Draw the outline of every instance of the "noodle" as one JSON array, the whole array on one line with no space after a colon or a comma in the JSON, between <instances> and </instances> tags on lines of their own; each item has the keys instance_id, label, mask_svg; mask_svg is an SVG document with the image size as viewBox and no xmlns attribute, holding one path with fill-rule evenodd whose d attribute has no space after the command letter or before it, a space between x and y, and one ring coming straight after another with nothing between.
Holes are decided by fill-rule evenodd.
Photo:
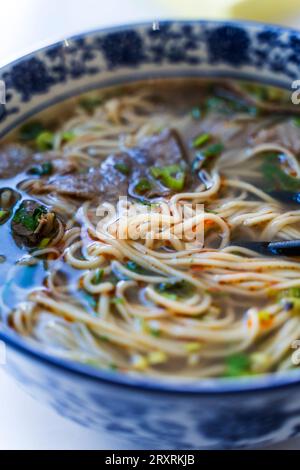
<instances>
[{"instance_id":1,"label":"noodle","mask_svg":"<svg viewBox=\"0 0 300 470\"><path fill-rule=\"evenodd\" d=\"M297 152L270 137L260 143L261 125L271 129L286 119L290 108L280 103L263 104L235 83L231 88L267 113L277 109L279 117L276 121L269 115L253 118L243 109L235 113L231 123L221 115L204 118L200 124L194 122L188 111L192 93L187 93L189 86L196 87L200 102L206 99L208 91L203 81L199 84L186 81L187 85L158 85L155 94L151 85L141 85L119 94L113 92L96 105L92 114L83 110L78 101L71 116L61 122L55 131L49 157L55 168L62 159L64 168L71 168L70 173L61 173L62 182L70 174L83 175L103 162L110 155L133 152L143 141L167 128L175 129L188 139L192 128L204 133L207 125L216 130L210 137L226 146L219 157L200 171L197 182L189 166L186 178L195 179L180 190L154 196L150 203L138 197L115 201L92 198L86 201L55 189L55 177L36 178L28 173L18 186L18 191L39 201L59 214L55 235L44 245L37 246L21 257L19 264L35 267L43 259L47 266L43 285L32 287L23 300L7 313L7 321L18 333L39 344L49 353L98 367L114 369L129 373L144 373L157 378L194 380L202 377L219 376L228 374L228 357L243 354L248 358L248 369L238 371L237 375L272 372L293 367L288 358L291 343L300 336L300 293L300 265L297 258L269 257L239 245L239 240L260 241L300 239L300 210L291 206L287 209L261 181L263 157L268 154L285 155L280 164L293 179L300 178L300 166ZM1 209L8 208L12 197L8 190L1 193ZM99 206L107 214L104 220L98 217ZM188 97L177 105L174 96ZM204 245L196 235L204 233ZM64 141L65 135L72 135L71 141ZM178 87L183 86L182 93L177 93ZM144 157L142 151L137 166ZM199 213L197 205L204 205Z\"/></svg>"}]
</instances>

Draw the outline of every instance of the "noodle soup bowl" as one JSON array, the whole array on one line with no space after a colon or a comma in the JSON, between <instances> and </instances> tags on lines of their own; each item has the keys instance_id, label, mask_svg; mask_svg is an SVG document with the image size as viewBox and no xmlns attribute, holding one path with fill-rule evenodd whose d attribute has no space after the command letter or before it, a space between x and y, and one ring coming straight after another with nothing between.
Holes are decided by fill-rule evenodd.
<instances>
[{"instance_id":1,"label":"noodle soup bowl","mask_svg":"<svg viewBox=\"0 0 300 470\"><path fill-rule=\"evenodd\" d=\"M2 322L0 329L0 336L6 346L6 361L3 367L34 396L48 403L60 414L84 426L111 434L121 446L154 449L241 448L268 445L300 434L300 374L298 370L278 374L236 379L207 379L192 381L152 379L138 375L124 375L115 371L101 370L55 357L44 351L33 342L19 336ZM33 115L55 104L85 91L157 77L220 77L246 79L289 88L294 80L300 79L300 33L277 26L237 22L186 21L161 23L154 28L152 24L132 25L87 33L47 47L7 65L0 71L2 99L6 97L6 103L0 106L0 132L1 138Z\"/></svg>"}]
</instances>

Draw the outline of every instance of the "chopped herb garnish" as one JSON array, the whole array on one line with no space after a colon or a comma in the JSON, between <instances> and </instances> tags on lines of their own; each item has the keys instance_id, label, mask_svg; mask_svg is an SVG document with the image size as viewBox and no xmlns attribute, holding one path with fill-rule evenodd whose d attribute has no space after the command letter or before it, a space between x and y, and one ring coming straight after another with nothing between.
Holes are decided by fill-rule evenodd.
<instances>
[{"instance_id":1,"label":"chopped herb garnish","mask_svg":"<svg viewBox=\"0 0 300 470\"><path fill-rule=\"evenodd\" d=\"M33 213L31 213L27 210L26 206L22 203L16 211L13 218L13 222L18 224L18 223L22 224L25 228L33 232L35 231L39 224L40 219L42 215L47 214L47 211L48 212L46 207L41 205L35 209Z\"/></svg>"},{"instance_id":2,"label":"chopped herb garnish","mask_svg":"<svg viewBox=\"0 0 300 470\"><path fill-rule=\"evenodd\" d=\"M130 170L129 166L123 163L116 163L114 166L114 168L118 170L121 173L126 176L128 176L130 174Z\"/></svg>"},{"instance_id":3,"label":"chopped herb garnish","mask_svg":"<svg viewBox=\"0 0 300 470\"><path fill-rule=\"evenodd\" d=\"M44 176L52 174L53 170L53 164L50 162L45 162L41 164L33 167L29 169L28 173L33 175Z\"/></svg>"},{"instance_id":4,"label":"chopped herb garnish","mask_svg":"<svg viewBox=\"0 0 300 470\"><path fill-rule=\"evenodd\" d=\"M35 140L38 136L40 134L44 131L44 126L39 122L35 121L35 122L28 123L21 127L20 132L20 140L25 141L30 141Z\"/></svg>"},{"instance_id":5,"label":"chopped herb garnish","mask_svg":"<svg viewBox=\"0 0 300 470\"><path fill-rule=\"evenodd\" d=\"M43 131L45 132L40 133L35 140L37 148L41 151L45 151L53 149L53 145L54 135L52 132L48 131Z\"/></svg>"},{"instance_id":6,"label":"chopped herb garnish","mask_svg":"<svg viewBox=\"0 0 300 470\"><path fill-rule=\"evenodd\" d=\"M248 355L241 353L240 353L229 356L225 362L226 367L225 376L230 377L237 377L250 374L250 367L251 363L250 359Z\"/></svg>"},{"instance_id":7,"label":"chopped herb garnish","mask_svg":"<svg viewBox=\"0 0 300 470\"><path fill-rule=\"evenodd\" d=\"M220 143L215 143L217 144L212 144L207 147L203 152L203 153L205 157L210 157L219 155L224 149L224 145Z\"/></svg>"},{"instance_id":8,"label":"chopped herb garnish","mask_svg":"<svg viewBox=\"0 0 300 470\"><path fill-rule=\"evenodd\" d=\"M151 336L156 337L160 337L161 333L162 332L158 329L151 327L149 329L149 334L150 332Z\"/></svg>"},{"instance_id":9,"label":"chopped herb garnish","mask_svg":"<svg viewBox=\"0 0 300 470\"><path fill-rule=\"evenodd\" d=\"M280 155L272 153L265 155L263 163L261 166L261 171L266 183L267 189L268 191L277 190L296 191L300 189L300 179L290 175L284 171L284 170L280 165Z\"/></svg>"},{"instance_id":10,"label":"chopped herb garnish","mask_svg":"<svg viewBox=\"0 0 300 470\"><path fill-rule=\"evenodd\" d=\"M155 291L173 300L183 299L192 296L195 290L194 286L188 282L184 280L179 280L181 281L166 282L155 285Z\"/></svg>"},{"instance_id":11,"label":"chopped herb garnish","mask_svg":"<svg viewBox=\"0 0 300 470\"><path fill-rule=\"evenodd\" d=\"M51 240L51 238L43 238L40 243L39 242L38 248L42 249L46 248L49 244Z\"/></svg>"},{"instance_id":12,"label":"chopped herb garnish","mask_svg":"<svg viewBox=\"0 0 300 470\"><path fill-rule=\"evenodd\" d=\"M61 137L63 142L69 142L71 141L76 137L74 132L70 131L66 131L64 132L63 132Z\"/></svg>"},{"instance_id":13,"label":"chopped herb garnish","mask_svg":"<svg viewBox=\"0 0 300 470\"><path fill-rule=\"evenodd\" d=\"M280 299L283 298L287 297L294 298L300 298L300 287L292 287L288 289L283 291L279 292L278 296Z\"/></svg>"},{"instance_id":14,"label":"chopped herb garnish","mask_svg":"<svg viewBox=\"0 0 300 470\"><path fill-rule=\"evenodd\" d=\"M148 191L152 189L152 185L150 181L146 178L141 178L134 187L135 192L140 195L142 195L146 193Z\"/></svg>"},{"instance_id":15,"label":"chopped herb garnish","mask_svg":"<svg viewBox=\"0 0 300 470\"><path fill-rule=\"evenodd\" d=\"M258 312L258 317L261 322L266 322L270 321L271 317L272 318L270 313L266 310L262 310Z\"/></svg>"},{"instance_id":16,"label":"chopped herb garnish","mask_svg":"<svg viewBox=\"0 0 300 470\"><path fill-rule=\"evenodd\" d=\"M149 274L149 272L141 266L137 264L137 263L133 261L129 261L128 263L127 261L126 268L129 270L138 274Z\"/></svg>"},{"instance_id":17,"label":"chopped herb garnish","mask_svg":"<svg viewBox=\"0 0 300 470\"><path fill-rule=\"evenodd\" d=\"M183 189L185 181L185 172L183 168L178 163L173 165L169 165L164 167L152 167L150 170L152 176L156 179L160 180L163 185L175 191L179 191Z\"/></svg>"},{"instance_id":18,"label":"chopped herb garnish","mask_svg":"<svg viewBox=\"0 0 300 470\"><path fill-rule=\"evenodd\" d=\"M111 302L116 305L123 304L124 304L124 299L120 297L117 297L117 296L113 298Z\"/></svg>"},{"instance_id":19,"label":"chopped herb garnish","mask_svg":"<svg viewBox=\"0 0 300 470\"><path fill-rule=\"evenodd\" d=\"M0 210L0 224L2 224L8 219L10 215L10 211L6 210Z\"/></svg>"},{"instance_id":20,"label":"chopped herb garnish","mask_svg":"<svg viewBox=\"0 0 300 470\"><path fill-rule=\"evenodd\" d=\"M101 341L110 342L110 340L108 336L104 335L100 335L99 338Z\"/></svg>"},{"instance_id":21,"label":"chopped herb garnish","mask_svg":"<svg viewBox=\"0 0 300 470\"><path fill-rule=\"evenodd\" d=\"M217 157L223 151L224 147L224 145L220 143L215 143L217 144L212 144L203 150L196 153L196 156L192 164L192 171L195 172L199 170L201 168L205 168L209 162L213 159Z\"/></svg>"},{"instance_id":22,"label":"chopped herb garnish","mask_svg":"<svg viewBox=\"0 0 300 470\"><path fill-rule=\"evenodd\" d=\"M209 97L206 101L206 107L207 111L210 111L228 115L232 114L232 112L247 113L253 116L257 115L258 111L256 107L252 105L250 105L242 99L224 90L223 92L218 92L225 96L217 96Z\"/></svg>"},{"instance_id":23,"label":"chopped herb garnish","mask_svg":"<svg viewBox=\"0 0 300 470\"><path fill-rule=\"evenodd\" d=\"M104 270L102 269L97 269L95 274L92 279L92 284L96 285L100 283L102 281L104 273Z\"/></svg>"},{"instance_id":24,"label":"chopped herb garnish","mask_svg":"<svg viewBox=\"0 0 300 470\"><path fill-rule=\"evenodd\" d=\"M185 350L189 353L194 353L198 352L201 348L201 344L196 342L191 342L186 344L185 345Z\"/></svg>"},{"instance_id":25,"label":"chopped herb garnish","mask_svg":"<svg viewBox=\"0 0 300 470\"><path fill-rule=\"evenodd\" d=\"M198 148L202 146L206 143L211 139L211 135L207 133L199 135L200 136L195 137L192 143L193 148Z\"/></svg>"},{"instance_id":26,"label":"chopped herb garnish","mask_svg":"<svg viewBox=\"0 0 300 470\"><path fill-rule=\"evenodd\" d=\"M300 117L297 117L293 118L293 123L298 127L300 127Z\"/></svg>"}]
</instances>

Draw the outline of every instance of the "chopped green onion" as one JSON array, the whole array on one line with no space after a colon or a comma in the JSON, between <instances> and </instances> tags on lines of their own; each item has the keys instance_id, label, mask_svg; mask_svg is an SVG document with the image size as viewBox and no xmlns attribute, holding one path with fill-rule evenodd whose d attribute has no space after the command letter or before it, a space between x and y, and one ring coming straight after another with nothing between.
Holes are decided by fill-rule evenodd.
<instances>
[{"instance_id":1,"label":"chopped green onion","mask_svg":"<svg viewBox=\"0 0 300 470\"><path fill-rule=\"evenodd\" d=\"M40 165L36 166L35 166L29 169L28 173L31 174L41 176L50 175L53 171L53 164L50 162L45 162Z\"/></svg>"},{"instance_id":2,"label":"chopped green onion","mask_svg":"<svg viewBox=\"0 0 300 470\"><path fill-rule=\"evenodd\" d=\"M253 116L257 116L258 110L256 106L250 105L239 98L234 96L227 95L223 97L217 96L209 97L206 101L206 107L207 111L215 112L224 114L229 115L233 112L247 113Z\"/></svg>"},{"instance_id":3,"label":"chopped green onion","mask_svg":"<svg viewBox=\"0 0 300 470\"><path fill-rule=\"evenodd\" d=\"M156 179L160 180L164 186L175 191L179 191L183 189L185 181L185 172L180 165L176 164L163 167L152 167L150 170L152 176Z\"/></svg>"},{"instance_id":4,"label":"chopped green onion","mask_svg":"<svg viewBox=\"0 0 300 470\"><path fill-rule=\"evenodd\" d=\"M211 139L211 135L207 133L197 136L193 141L192 144L193 148L198 148L202 146L206 143Z\"/></svg>"},{"instance_id":5,"label":"chopped green onion","mask_svg":"<svg viewBox=\"0 0 300 470\"><path fill-rule=\"evenodd\" d=\"M28 123L21 127L20 132L20 140L25 141L31 141L36 139L44 130L44 126L39 122L35 121L35 122Z\"/></svg>"},{"instance_id":6,"label":"chopped green onion","mask_svg":"<svg viewBox=\"0 0 300 470\"><path fill-rule=\"evenodd\" d=\"M98 336L101 341L110 342L110 338L108 336L104 335L99 335L101 336Z\"/></svg>"},{"instance_id":7,"label":"chopped green onion","mask_svg":"<svg viewBox=\"0 0 300 470\"><path fill-rule=\"evenodd\" d=\"M135 185L134 189L137 194L142 195L144 194L152 188L152 184L150 182L147 178L143 178L138 181L139 182Z\"/></svg>"},{"instance_id":8,"label":"chopped green onion","mask_svg":"<svg viewBox=\"0 0 300 470\"><path fill-rule=\"evenodd\" d=\"M160 337L161 333L162 332L158 329L151 327L149 329L149 334L150 332L151 336L156 337Z\"/></svg>"},{"instance_id":9,"label":"chopped green onion","mask_svg":"<svg viewBox=\"0 0 300 470\"><path fill-rule=\"evenodd\" d=\"M104 270L102 269L97 269L97 270L95 274L92 279L92 284L96 285L100 283L102 281L104 273Z\"/></svg>"},{"instance_id":10,"label":"chopped green onion","mask_svg":"<svg viewBox=\"0 0 300 470\"><path fill-rule=\"evenodd\" d=\"M114 166L114 168L118 170L121 173L126 176L130 174L130 170L129 166L123 163L116 163Z\"/></svg>"},{"instance_id":11,"label":"chopped green onion","mask_svg":"<svg viewBox=\"0 0 300 470\"><path fill-rule=\"evenodd\" d=\"M25 228L33 232L35 231L39 224L40 219L43 214L47 214L47 210L45 206L40 206L34 210L33 214L31 214L27 211L26 207L22 203L16 211L13 218L13 222L22 224Z\"/></svg>"},{"instance_id":12,"label":"chopped green onion","mask_svg":"<svg viewBox=\"0 0 300 470\"><path fill-rule=\"evenodd\" d=\"M287 297L296 298L300 298L300 287L293 287L286 290L279 292L278 297L281 299Z\"/></svg>"},{"instance_id":13,"label":"chopped green onion","mask_svg":"<svg viewBox=\"0 0 300 470\"><path fill-rule=\"evenodd\" d=\"M294 119L292 120L294 124L298 127L300 127L300 117L294 117L296 118L292 118Z\"/></svg>"},{"instance_id":14,"label":"chopped green onion","mask_svg":"<svg viewBox=\"0 0 300 470\"><path fill-rule=\"evenodd\" d=\"M267 320L267 322L272 318L271 313L266 310L262 310L258 312L258 319L262 322L266 322Z\"/></svg>"},{"instance_id":15,"label":"chopped green onion","mask_svg":"<svg viewBox=\"0 0 300 470\"><path fill-rule=\"evenodd\" d=\"M275 153L271 153L266 155L263 163L261 166L261 171L265 180L269 191L276 190L280 189L288 191L298 191L300 188L300 179L290 175L283 170L280 166L280 155Z\"/></svg>"},{"instance_id":16,"label":"chopped green onion","mask_svg":"<svg viewBox=\"0 0 300 470\"><path fill-rule=\"evenodd\" d=\"M36 140L36 144L37 148L41 151L44 151L53 149L53 145L54 135L53 133L48 131L44 131L37 136Z\"/></svg>"},{"instance_id":17,"label":"chopped green onion","mask_svg":"<svg viewBox=\"0 0 300 470\"><path fill-rule=\"evenodd\" d=\"M6 221L10 214L10 211L6 210L0 210L0 224L4 223Z\"/></svg>"},{"instance_id":18,"label":"chopped green onion","mask_svg":"<svg viewBox=\"0 0 300 470\"><path fill-rule=\"evenodd\" d=\"M51 240L51 238L43 238L40 243L39 242L38 248L42 249L46 248Z\"/></svg>"},{"instance_id":19,"label":"chopped green onion","mask_svg":"<svg viewBox=\"0 0 300 470\"><path fill-rule=\"evenodd\" d=\"M116 305L123 304L124 304L124 299L120 297L116 297L118 296L114 297L112 300L112 303Z\"/></svg>"},{"instance_id":20,"label":"chopped green onion","mask_svg":"<svg viewBox=\"0 0 300 470\"><path fill-rule=\"evenodd\" d=\"M63 142L69 142L73 140L76 136L74 132L70 131L66 131L62 133L61 138Z\"/></svg>"},{"instance_id":21,"label":"chopped green onion","mask_svg":"<svg viewBox=\"0 0 300 470\"><path fill-rule=\"evenodd\" d=\"M144 268L136 263L137 262L132 261L128 261L126 265L126 268L131 271L138 274L149 274L149 271L148 271Z\"/></svg>"},{"instance_id":22,"label":"chopped green onion","mask_svg":"<svg viewBox=\"0 0 300 470\"><path fill-rule=\"evenodd\" d=\"M237 377L245 375L249 375L250 371L250 367L251 363L250 358L248 355L241 353L237 353L226 358L225 362L226 368L225 372L225 376L230 377Z\"/></svg>"},{"instance_id":23,"label":"chopped green onion","mask_svg":"<svg viewBox=\"0 0 300 470\"><path fill-rule=\"evenodd\" d=\"M195 290L194 286L188 282L184 280L169 282L160 283L154 287L156 291L162 295L171 299L176 300L186 298L192 296Z\"/></svg>"},{"instance_id":24,"label":"chopped green onion","mask_svg":"<svg viewBox=\"0 0 300 470\"><path fill-rule=\"evenodd\" d=\"M203 150L196 153L196 157L192 163L192 171L194 172L198 171L201 167L206 167L210 159L217 157L223 151L224 147L224 145L220 143L215 143L217 144L212 144Z\"/></svg>"},{"instance_id":25,"label":"chopped green onion","mask_svg":"<svg viewBox=\"0 0 300 470\"><path fill-rule=\"evenodd\" d=\"M224 149L224 145L220 143L215 143L217 144L212 144L206 148L203 152L204 156L206 157L210 157L219 155Z\"/></svg>"},{"instance_id":26,"label":"chopped green onion","mask_svg":"<svg viewBox=\"0 0 300 470\"><path fill-rule=\"evenodd\" d=\"M185 350L189 353L194 353L198 352L201 348L201 344L196 342L191 342L186 344L185 345Z\"/></svg>"}]
</instances>

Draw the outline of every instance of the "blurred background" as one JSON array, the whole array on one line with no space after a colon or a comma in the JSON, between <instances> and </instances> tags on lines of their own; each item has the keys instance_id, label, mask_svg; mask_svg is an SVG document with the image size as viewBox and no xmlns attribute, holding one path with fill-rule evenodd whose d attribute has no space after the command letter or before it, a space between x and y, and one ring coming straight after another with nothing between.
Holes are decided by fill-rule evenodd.
<instances>
[{"instance_id":1,"label":"blurred background","mask_svg":"<svg viewBox=\"0 0 300 470\"><path fill-rule=\"evenodd\" d=\"M7 0L0 3L0 66L28 52L54 41L61 40L81 31L132 22L147 21L151 22L165 19L182 18L245 19L288 25L300 30L300 0L95 0ZM122 442L112 442L107 435L100 435L81 428L56 415L55 413L26 395L5 374L5 366L0 366L0 449L123 449ZM276 449L300 449L300 439L278 445Z\"/></svg>"},{"instance_id":2,"label":"blurred background","mask_svg":"<svg viewBox=\"0 0 300 470\"><path fill-rule=\"evenodd\" d=\"M300 0L186 0L46 0L10 0L1 2L0 55L0 64L42 45L87 29L142 20L150 20L172 18L229 18L265 21L289 25L300 28Z\"/></svg>"}]
</instances>

